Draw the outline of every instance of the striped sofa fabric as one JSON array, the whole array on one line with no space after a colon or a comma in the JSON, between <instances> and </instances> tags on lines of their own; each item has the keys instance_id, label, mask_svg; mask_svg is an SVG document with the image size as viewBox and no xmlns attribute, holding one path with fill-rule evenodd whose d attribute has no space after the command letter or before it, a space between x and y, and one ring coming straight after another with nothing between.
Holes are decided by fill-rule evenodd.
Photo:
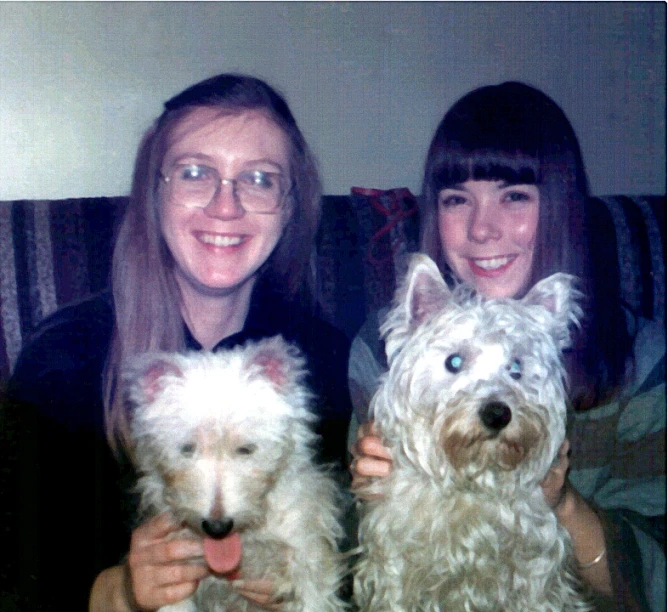
<instances>
[{"instance_id":1,"label":"striped sofa fabric","mask_svg":"<svg viewBox=\"0 0 668 612\"><path fill-rule=\"evenodd\" d=\"M0 202L0 380L4 381L10 373L22 346L43 319L61 306L84 298L107 286L111 255L113 233L126 204L126 198L86 198L61 200Z\"/></svg>"},{"instance_id":2,"label":"striped sofa fabric","mask_svg":"<svg viewBox=\"0 0 668 612\"><path fill-rule=\"evenodd\" d=\"M0 387L10 374L21 348L44 318L60 306L77 301L107 287L114 233L127 201L124 197L0 202ZM405 189L387 191L355 189L350 196L324 196L323 219L317 240L319 289L323 314L352 337L368 312L392 295L400 270L401 255L416 249L418 220L415 198ZM609 196L591 199L589 224L595 265L605 283L621 283L623 298L634 311L666 323L666 196Z\"/></svg>"}]
</instances>

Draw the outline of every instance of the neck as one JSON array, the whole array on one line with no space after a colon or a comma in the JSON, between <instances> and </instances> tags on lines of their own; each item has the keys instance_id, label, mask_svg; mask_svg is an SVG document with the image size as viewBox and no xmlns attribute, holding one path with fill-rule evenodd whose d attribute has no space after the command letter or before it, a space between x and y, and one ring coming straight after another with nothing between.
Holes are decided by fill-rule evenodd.
<instances>
[{"instance_id":1,"label":"neck","mask_svg":"<svg viewBox=\"0 0 668 612\"><path fill-rule=\"evenodd\" d=\"M184 320L194 338L201 344L204 349L209 350L216 346L221 340L243 329L250 307L250 301L255 279L251 279L242 285L227 292L208 295L199 291L186 282L177 279L180 288L182 301L181 310Z\"/></svg>"}]
</instances>

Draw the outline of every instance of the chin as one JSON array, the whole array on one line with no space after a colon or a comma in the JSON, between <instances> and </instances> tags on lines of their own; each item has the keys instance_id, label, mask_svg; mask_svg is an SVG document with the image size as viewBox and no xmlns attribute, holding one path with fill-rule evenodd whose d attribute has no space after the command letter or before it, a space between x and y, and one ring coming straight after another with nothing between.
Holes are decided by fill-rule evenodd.
<instances>
[{"instance_id":1,"label":"chin","mask_svg":"<svg viewBox=\"0 0 668 612\"><path fill-rule=\"evenodd\" d=\"M218 275L205 277L201 276L189 279L188 283L199 295L210 297L223 297L236 292L250 283L252 285L256 278L255 274L248 276L231 275L227 276Z\"/></svg>"},{"instance_id":2,"label":"chin","mask_svg":"<svg viewBox=\"0 0 668 612\"><path fill-rule=\"evenodd\" d=\"M521 293L521 288L518 284L510 282L505 283L501 280L493 283L488 283L483 280L482 282L478 281L473 283L477 290L487 298L494 299L498 299L515 298Z\"/></svg>"}]
</instances>

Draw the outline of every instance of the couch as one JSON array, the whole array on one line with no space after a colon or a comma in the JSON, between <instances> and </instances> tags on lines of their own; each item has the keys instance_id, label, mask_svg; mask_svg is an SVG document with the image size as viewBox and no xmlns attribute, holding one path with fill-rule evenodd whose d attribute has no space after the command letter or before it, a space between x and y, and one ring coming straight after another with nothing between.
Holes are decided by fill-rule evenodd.
<instances>
[{"instance_id":1,"label":"couch","mask_svg":"<svg viewBox=\"0 0 668 612\"><path fill-rule=\"evenodd\" d=\"M124 196L56 200L24 200L0 202L0 388L10 375L18 353L43 319L60 306L78 300L107 287L114 232L128 200ZM403 273L404 255L418 248L418 210L415 196L407 189L381 190L353 188L349 195L323 197L323 216L317 239L317 282L318 296L324 316L352 338L369 311L385 303L391 298L398 278ZM616 196L591 198L588 223L598 277L603 284L621 283L622 297L635 312L666 324L666 195L638 196Z\"/></svg>"}]
</instances>

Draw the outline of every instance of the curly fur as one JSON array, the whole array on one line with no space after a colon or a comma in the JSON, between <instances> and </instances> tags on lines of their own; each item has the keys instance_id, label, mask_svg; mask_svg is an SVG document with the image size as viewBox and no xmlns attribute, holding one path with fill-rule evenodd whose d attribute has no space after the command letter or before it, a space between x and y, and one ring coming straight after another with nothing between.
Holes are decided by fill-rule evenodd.
<instances>
[{"instance_id":1,"label":"curly fur","mask_svg":"<svg viewBox=\"0 0 668 612\"><path fill-rule=\"evenodd\" d=\"M304 385L304 361L298 351L279 336L226 351L179 354L157 353L145 355L131 363L124 374L128 400L133 407L131 427L138 472L142 517L146 518L168 510L182 523L188 537L205 537L203 520L231 521L242 542L241 578L268 578L273 582L287 612L335 612L344 606L337 595L343 567L336 543L341 537L339 492L332 478L312 461L315 436L309 424L315 419L309 410L310 395ZM201 582L194 596L177 604L161 608L161 612L227 611L244 612L259 609L235 593L223 576L212 575Z\"/></svg>"},{"instance_id":2,"label":"curly fur","mask_svg":"<svg viewBox=\"0 0 668 612\"><path fill-rule=\"evenodd\" d=\"M463 287L450 291L432 260L417 254L381 329L386 338L389 371L371 404L378 430L393 454L392 476L378 480L367 488L366 495L376 494L363 510L360 528L362 555L355 572L355 596L361 610L371 612L466 611L545 612L590 610L575 574L570 538L546 503L540 484L550 467L565 436L566 404L561 350L569 344L570 328L581 315L572 277L559 273L537 284L522 300L487 300Z\"/></svg>"}]
</instances>

